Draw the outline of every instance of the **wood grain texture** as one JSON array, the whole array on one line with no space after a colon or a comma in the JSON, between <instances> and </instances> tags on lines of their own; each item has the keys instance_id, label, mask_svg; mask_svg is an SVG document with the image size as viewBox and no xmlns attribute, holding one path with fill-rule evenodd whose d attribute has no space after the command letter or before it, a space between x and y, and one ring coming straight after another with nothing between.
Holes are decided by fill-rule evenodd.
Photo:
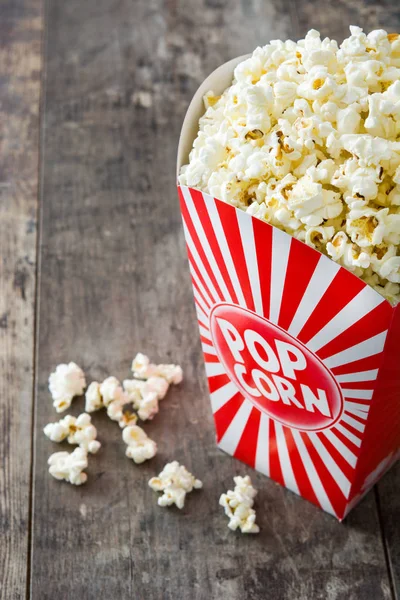
<instances>
[{"instance_id":1,"label":"wood grain texture","mask_svg":"<svg viewBox=\"0 0 400 600\"><path fill-rule=\"evenodd\" d=\"M386 547L388 558L389 570L392 580L393 592L395 600L400 599L400 530L399 526L400 518L400 505L399 501L400 493L400 463L398 463L382 478L377 487L378 500L381 516L381 522L383 530L383 539Z\"/></svg>"},{"instance_id":2,"label":"wood grain texture","mask_svg":"<svg viewBox=\"0 0 400 600\"><path fill-rule=\"evenodd\" d=\"M38 168L38 130L41 64L42 0L17 0L1 3L0 34L0 240L0 594L1 600L25 598L27 569L30 492L32 396L33 378L34 315Z\"/></svg>"},{"instance_id":3,"label":"wood grain texture","mask_svg":"<svg viewBox=\"0 0 400 600\"><path fill-rule=\"evenodd\" d=\"M391 593L374 494L369 494L343 525L261 475L252 472L258 495L261 535L247 538L230 532L218 500L220 493L232 486L232 475L252 471L216 449L175 188L175 160L177 141L186 106L200 81L221 62L248 51L272 38L298 36L300 13L291 1L228 1L95 0L60 2L48 0L44 131L38 375L36 394L36 418L31 600L53 598L163 600L223 600L235 598L287 600L389 600ZM110 375L127 378L132 357L139 349L157 360L175 360L184 366L185 383L170 391L154 421L143 427L160 444L158 457L138 467L126 458L119 428L103 414L93 416L103 445L98 455L90 458L87 484L77 489L49 478L46 464L49 454L61 448L43 437L42 427L56 418L47 389L48 374L60 362L74 360L84 368L89 381ZM172 459L178 459L204 481L204 490L189 495L184 511L158 508L156 494L147 487L147 480ZM139 91L149 93L152 105L146 108L137 103ZM73 415L83 410L83 399L73 401Z\"/></svg>"}]
</instances>

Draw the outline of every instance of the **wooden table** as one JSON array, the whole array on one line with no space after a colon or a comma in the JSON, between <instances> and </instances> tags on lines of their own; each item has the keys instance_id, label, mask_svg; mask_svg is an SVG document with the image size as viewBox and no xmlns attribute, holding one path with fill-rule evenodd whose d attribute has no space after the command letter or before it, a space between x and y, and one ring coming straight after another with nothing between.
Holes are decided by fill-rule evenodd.
<instances>
[{"instance_id":1,"label":"wooden table","mask_svg":"<svg viewBox=\"0 0 400 600\"><path fill-rule=\"evenodd\" d=\"M190 98L202 79L222 62L275 38L300 37L311 27L342 40L350 23L400 32L400 9L396 0L337 1L321 0L67 0L0 0L0 123L1 129L0 184L0 599L187 600L263 599L270 600L376 600L400 598L400 466L392 470L342 524L261 475L251 472L258 494L260 536L242 536L230 533L218 502L219 494L232 485L232 475L251 471L216 449L175 187L175 155L181 123ZM185 383L171 392L157 418L145 428L159 443L159 455L140 467L125 458L120 429L102 413L94 417L103 446L98 455L90 458L88 483L78 489L50 478L47 472L47 457L60 448L44 437L42 427L55 417L47 387L48 375L58 363L73 360L83 367L90 381L108 376L128 377L131 358L139 349L158 359L179 361L184 367ZM170 459L178 459L204 481L204 491L190 496L184 510L160 509L146 481ZM136 104L138 91L149 92L150 107ZM82 399L73 404L73 415L83 410Z\"/></svg>"}]
</instances>

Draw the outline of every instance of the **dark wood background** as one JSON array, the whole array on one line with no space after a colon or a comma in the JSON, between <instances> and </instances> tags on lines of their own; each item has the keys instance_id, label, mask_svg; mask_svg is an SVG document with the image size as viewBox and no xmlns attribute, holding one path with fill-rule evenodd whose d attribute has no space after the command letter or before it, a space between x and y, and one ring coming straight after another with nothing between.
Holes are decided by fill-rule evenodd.
<instances>
[{"instance_id":1,"label":"dark wood background","mask_svg":"<svg viewBox=\"0 0 400 600\"><path fill-rule=\"evenodd\" d=\"M0 599L159 600L265 600L394 600L400 597L400 468L396 466L342 524L259 474L250 473L259 492L258 511L262 533L253 537L230 533L218 502L219 494L231 485L233 474L251 471L216 449L175 188L175 156L180 128L187 104L201 80L219 64L273 38L302 37L311 26L342 41L349 24L400 31L400 7L396 0L98 0L0 0L0 579ZM79 489L56 481L47 474L47 457L59 448L44 437L42 427L55 416L47 388L47 376L58 363L73 360L83 367L90 381L108 376L128 377L131 358L140 349L156 359L175 360L184 366L185 383L171 392L147 430L160 446L156 459L139 467L125 458L120 429L103 414L94 417L103 446L98 455L90 458L88 483ZM180 460L204 481L204 491L190 495L183 511L160 509L146 481L170 459ZM134 93L142 90L150 93L151 107L136 106ZM83 399L74 402L73 414L82 411Z\"/></svg>"}]
</instances>

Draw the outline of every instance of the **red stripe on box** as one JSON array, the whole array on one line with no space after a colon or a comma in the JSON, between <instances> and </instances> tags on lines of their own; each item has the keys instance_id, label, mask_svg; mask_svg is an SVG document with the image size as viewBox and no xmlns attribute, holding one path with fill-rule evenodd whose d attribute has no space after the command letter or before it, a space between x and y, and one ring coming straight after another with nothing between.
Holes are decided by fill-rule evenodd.
<instances>
[{"instance_id":1,"label":"red stripe on box","mask_svg":"<svg viewBox=\"0 0 400 600\"><path fill-rule=\"evenodd\" d=\"M354 469L342 456L335 447L323 433L319 432L316 434L331 456L334 461L338 466L346 477L351 481L354 475Z\"/></svg>"},{"instance_id":2,"label":"red stripe on box","mask_svg":"<svg viewBox=\"0 0 400 600\"><path fill-rule=\"evenodd\" d=\"M292 467L301 496L320 507L320 505L309 478L306 470L304 466L303 461L293 437L291 428L283 427Z\"/></svg>"},{"instance_id":3,"label":"red stripe on box","mask_svg":"<svg viewBox=\"0 0 400 600\"><path fill-rule=\"evenodd\" d=\"M298 335L298 339L304 343L306 343L311 339L335 316L365 287L365 283L344 269L340 269L334 278L307 321Z\"/></svg>"},{"instance_id":4,"label":"red stripe on box","mask_svg":"<svg viewBox=\"0 0 400 600\"><path fill-rule=\"evenodd\" d=\"M218 294L219 298L214 295L208 286L206 286L211 298L216 302L220 299L225 299L210 264L209 263L202 245L192 221L185 202L182 202L182 215L187 228L189 232L202 264L215 289L216 293Z\"/></svg>"},{"instance_id":5,"label":"red stripe on box","mask_svg":"<svg viewBox=\"0 0 400 600\"><path fill-rule=\"evenodd\" d=\"M290 325L309 283L315 269L321 257L321 255L303 243L293 238L291 244L283 294L279 318L278 325L287 330Z\"/></svg>"},{"instance_id":6,"label":"red stripe on box","mask_svg":"<svg viewBox=\"0 0 400 600\"><path fill-rule=\"evenodd\" d=\"M378 369L380 366L383 354L382 352L373 355L356 361L332 368L332 372L336 375L340 375Z\"/></svg>"},{"instance_id":7,"label":"red stripe on box","mask_svg":"<svg viewBox=\"0 0 400 600\"><path fill-rule=\"evenodd\" d=\"M220 246L215 234L213 225L210 218L206 201L201 191L195 190L191 190L191 195L193 199L197 213L202 223L206 236L219 268L222 277L234 303L239 303L226 266L224 258L220 249ZM223 299L227 300L229 299L225 298Z\"/></svg>"},{"instance_id":8,"label":"red stripe on box","mask_svg":"<svg viewBox=\"0 0 400 600\"><path fill-rule=\"evenodd\" d=\"M247 308L254 311L255 309L249 277L246 264L236 212L233 207L217 199L215 201L217 209L225 235L226 240L229 247L230 253L234 262L237 274L246 303Z\"/></svg>"},{"instance_id":9,"label":"red stripe on box","mask_svg":"<svg viewBox=\"0 0 400 600\"><path fill-rule=\"evenodd\" d=\"M312 443L307 434L300 432L302 437L321 482L336 514L339 516L343 513L346 503L346 499L334 478Z\"/></svg>"},{"instance_id":10,"label":"red stripe on box","mask_svg":"<svg viewBox=\"0 0 400 600\"><path fill-rule=\"evenodd\" d=\"M253 468L255 465L257 446L258 436L261 414L259 410L253 407L237 447L234 453L234 457L244 462Z\"/></svg>"},{"instance_id":11,"label":"red stripe on box","mask_svg":"<svg viewBox=\"0 0 400 600\"><path fill-rule=\"evenodd\" d=\"M268 318L270 313L270 297L271 275L272 243L272 226L269 225L256 218L253 218L253 228L258 267L260 287L261 292L264 318Z\"/></svg>"},{"instance_id":12,"label":"red stripe on box","mask_svg":"<svg viewBox=\"0 0 400 600\"><path fill-rule=\"evenodd\" d=\"M322 359L329 357L366 340L366 336L369 338L381 333L387 329L392 315L392 309L385 301L378 306L335 338L315 353Z\"/></svg>"},{"instance_id":13,"label":"red stripe on box","mask_svg":"<svg viewBox=\"0 0 400 600\"><path fill-rule=\"evenodd\" d=\"M245 398L238 392L236 395L227 402L219 409L214 413L215 426L216 430L217 441L219 442L222 438L232 421L243 402Z\"/></svg>"},{"instance_id":14,"label":"red stripe on box","mask_svg":"<svg viewBox=\"0 0 400 600\"><path fill-rule=\"evenodd\" d=\"M269 455L270 473L270 477L281 485L285 486L281 468L279 456L277 446L275 428L275 422L271 418L269 426Z\"/></svg>"},{"instance_id":15,"label":"red stripe on box","mask_svg":"<svg viewBox=\"0 0 400 600\"><path fill-rule=\"evenodd\" d=\"M208 382L210 393L212 393L225 385L229 382L231 381L227 375L226 374L222 374L216 376L208 377Z\"/></svg>"}]
</instances>

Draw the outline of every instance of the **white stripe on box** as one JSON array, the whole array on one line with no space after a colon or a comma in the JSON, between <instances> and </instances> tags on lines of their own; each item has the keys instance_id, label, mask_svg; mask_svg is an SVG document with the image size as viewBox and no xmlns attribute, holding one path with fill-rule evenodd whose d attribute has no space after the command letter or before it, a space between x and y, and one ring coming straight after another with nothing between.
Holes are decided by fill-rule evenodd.
<instances>
[{"instance_id":1,"label":"white stripe on box","mask_svg":"<svg viewBox=\"0 0 400 600\"><path fill-rule=\"evenodd\" d=\"M344 426L340 423L339 423L335 425L335 428L341 433L355 445L360 448L362 441L362 440L356 436L356 435L351 432Z\"/></svg>"},{"instance_id":2,"label":"white stripe on box","mask_svg":"<svg viewBox=\"0 0 400 600\"><path fill-rule=\"evenodd\" d=\"M198 237L211 269L219 285L221 290L224 295L224 299L233 302L229 292L216 261L199 217L189 190L187 187L182 187L182 191L185 198L187 208Z\"/></svg>"},{"instance_id":3,"label":"white stripe on box","mask_svg":"<svg viewBox=\"0 0 400 600\"><path fill-rule=\"evenodd\" d=\"M211 341L211 336L209 330L204 327L200 325L199 326L200 335Z\"/></svg>"},{"instance_id":4,"label":"white stripe on box","mask_svg":"<svg viewBox=\"0 0 400 600\"><path fill-rule=\"evenodd\" d=\"M191 252L196 265L202 276L204 281L206 284L210 293L213 298L213 302L218 302L216 301L221 300L215 288L199 255L192 239L189 231L186 225L185 221L183 221L183 225L185 237L188 246Z\"/></svg>"},{"instance_id":5,"label":"white stripe on box","mask_svg":"<svg viewBox=\"0 0 400 600\"><path fill-rule=\"evenodd\" d=\"M251 287L255 310L258 314L263 315L263 307L262 300L258 267L257 254L255 244L253 225L253 218L249 215L242 211L236 211L242 243L249 279Z\"/></svg>"},{"instance_id":6,"label":"white stripe on box","mask_svg":"<svg viewBox=\"0 0 400 600\"><path fill-rule=\"evenodd\" d=\"M190 260L189 261L189 266L190 272L192 277L196 283L206 302L208 303L209 307L213 306L213 302L197 274Z\"/></svg>"},{"instance_id":7,"label":"white stripe on box","mask_svg":"<svg viewBox=\"0 0 400 600\"><path fill-rule=\"evenodd\" d=\"M340 388L342 389L342 393L345 398L349 398L362 399L368 400L372 399L374 391L375 390L353 389L348 389Z\"/></svg>"},{"instance_id":8,"label":"white stripe on box","mask_svg":"<svg viewBox=\"0 0 400 600\"><path fill-rule=\"evenodd\" d=\"M365 429L365 425L361 423L349 415L345 411L342 416L342 421L343 421L348 424L361 433L363 433Z\"/></svg>"},{"instance_id":9,"label":"white stripe on box","mask_svg":"<svg viewBox=\"0 0 400 600\"><path fill-rule=\"evenodd\" d=\"M233 382L230 381L223 386L210 394L212 410L214 413L227 403L230 399L238 393L238 389Z\"/></svg>"},{"instance_id":10,"label":"white stripe on box","mask_svg":"<svg viewBox=\"0 0 400 600\"><path fill-rule=\"evenodd\" d=\"M335 448L347 462L351 467L355 468L357 461L357 456L342 442L332 430L327 430L322 433L332 444Z\"/></svg>"},{"instance_id":11,"label":"white stripe on box","mask_svg":"<svg viewBox=\"0 0 400 600\"><path fill-rule=\"evenodd\" d=\"M215 348L211 345L204 343L202 343L202 346L203 352L212 355L217 355Z\"/></svg>"},{"instance_id":12,"label":"white stripe on box","mask_svg":"<svg viewBox=\"0 0 400 600\"><path fill-rule=\"evenodd\" d=\"M309 318L336 275L340 267L335 263L321 256L319 260L300 303L289 327L288 332L295 337L297 336Z\"/></svg>"},{"instance_id":13,"label":"white stripe on box","mask_svg":"<svg viewBox=\"0 0 400 600\"><path fill-rule=\"evenodd\" d=\"M346 400L344 403L345 408L347 412L352 412L353 410L358 412L362 412L366 414L368 414L369 410L369 406L351 401Z\"/></svg>"},{"instance_id":14,"label":"white stripe on box","mask_svg":"<svg viewBox=\"0 0 400 600\"><path fill-rule=\"evenodd\" d=\"M194 296L197 301L198 304L207 317L209 317L210 309L205 302L198 292L195 288L193 288L193 292Z\"/></svg>"},{"instance_id":15,"label":"white stripe on box","mask_svg":"<svg viewBox=\"0 0 400 600\"><path fill-rule=\"evenodd\" d=\"M270 475L270 462L269 458L270 454L270 447L269 449L270 440L269 435L270 419L265 413L261 412L259 429L257 443L256 458L255 465L255 469L268 476Z\"/></svg>"},{"instance_id":16,"label":"white stripe on box","mask_svg":"<svg viewBox=\"0 0 400 600\"><path fill-rule=\"evenodd\" d=\"M323 361L327 367L331 368L344 365L356 361L378 354L383 350L385 343L387 331L385 331L362 342L353 346L330 357L323 359Z\"/></svg>"},{"instance_id":17,"label":"white stripe on box","mask_svg":"<svg viewBox=\"0 0 400 600\"><path fill-rule=\"evenodd\" d=\"M246 399L245 399L236 414L224 435L218 444L221 449L230 454L233 455L239 443L253 407L253 405Z\"/></svg>"},{"instance_id":18,"label":"white stripe on box","mask_svg":"<svg viewBox=\"0 0 400 600\"><path fill-rule=\"evenodd\" d=\"M381 297L367 285L307 343L307 347L313 351L316 352L337 337L351 326L369 313L386 300Z\"/></svg>"},{"instance_id":19,"label":"white stripe on box","mask_svg":"<svg viewBox=\"0 0 400 600\"><path fill-rule=\"evenodd\" d=\"M376 379L378 375L378 369L374 369L376 370L371 370L352 373L337 375L335 375L336 380L341 383L359 382L368 381L372 381Z\"/></svg>"},{"instance_id":20,"label":"white stripe on box","mask_svg":"<svg viewBox=\"0 0 400 600\"><path fill-rule=\"evenodd\" d=\"M291 242L290 236L277 228L273 228L271 271L270 298L270 311L269 320L276 324L278 323L283 293Z\"/></svg>"},{"instance_id":21,"label":"white stripe on box","mask_svg":"<svg viewBox=\"0 0 400 600\"><path fill-rule=\"evenodd\" d=\"M210 377L222 374L226 374L225 368L224 367L221 363L217 362L210 362L212 363L205 362L205 368L207 376Z\"/></svg>"},{"instance_id":22,"label":"white stripe on box","mask_svg":"<svg viewBox=\"0 0 400 600\"><path fill-rule=\"evenodd\" d=\"M243 307L247 307L246 303L231 255L228 243L227 243L224 230L222 226L214 198L206 194L203 194L216 237L219 243L219 247L224 260L229 275L239 303Z\"/></svg>"},{"instance_id":23,"label":"white stripe on box","mask_svg":"<svg viewBox=\"0 0 400 600\"><path fill-rule=\"evenodd\" d=\"M314 492L320 504L323 509L336 517L337 516L326 492L306 447L299 431L293 429L292 434L309 479Z\"/></svg>"},{"instance_id":24,"label":"white stripe on box","mask_svg":"<svg viewBox=\"0 0 400 600\"><path fill-rule=\"evenodd\" d=\"M275 424L275 430L277 449L282 473L284 481L286 487L297 494L300 494L293 470L291 463L286 440L284 432L281 424L276 421Z\"/></svg>"},{"instance_id":25,"label":"white stripe on box","mask_svg":"<svg viewBox=\"0 0 400 600\"><path fill-rule=\"evenodd\" d=\"M321 441L316 433L311 433L311 431L308 435L313 445L320 457L332 476L335 480L338 486L344 495L347 500L350 492L351 487L351 483L341 470L332 457L324 445Z\"/></svg>"},{"instance_id":26,"label":"white stripe on box","mask_svg":"<svg viewBox=\"0 0 400 600\"><path fill-rule=\"evenodd\" d=\"M203 312L199 306L195 303L195 307L199 322L200 321L206 327L208 327L209 323L209 322L206 315Z\"/></svg>"}]
</instances>

